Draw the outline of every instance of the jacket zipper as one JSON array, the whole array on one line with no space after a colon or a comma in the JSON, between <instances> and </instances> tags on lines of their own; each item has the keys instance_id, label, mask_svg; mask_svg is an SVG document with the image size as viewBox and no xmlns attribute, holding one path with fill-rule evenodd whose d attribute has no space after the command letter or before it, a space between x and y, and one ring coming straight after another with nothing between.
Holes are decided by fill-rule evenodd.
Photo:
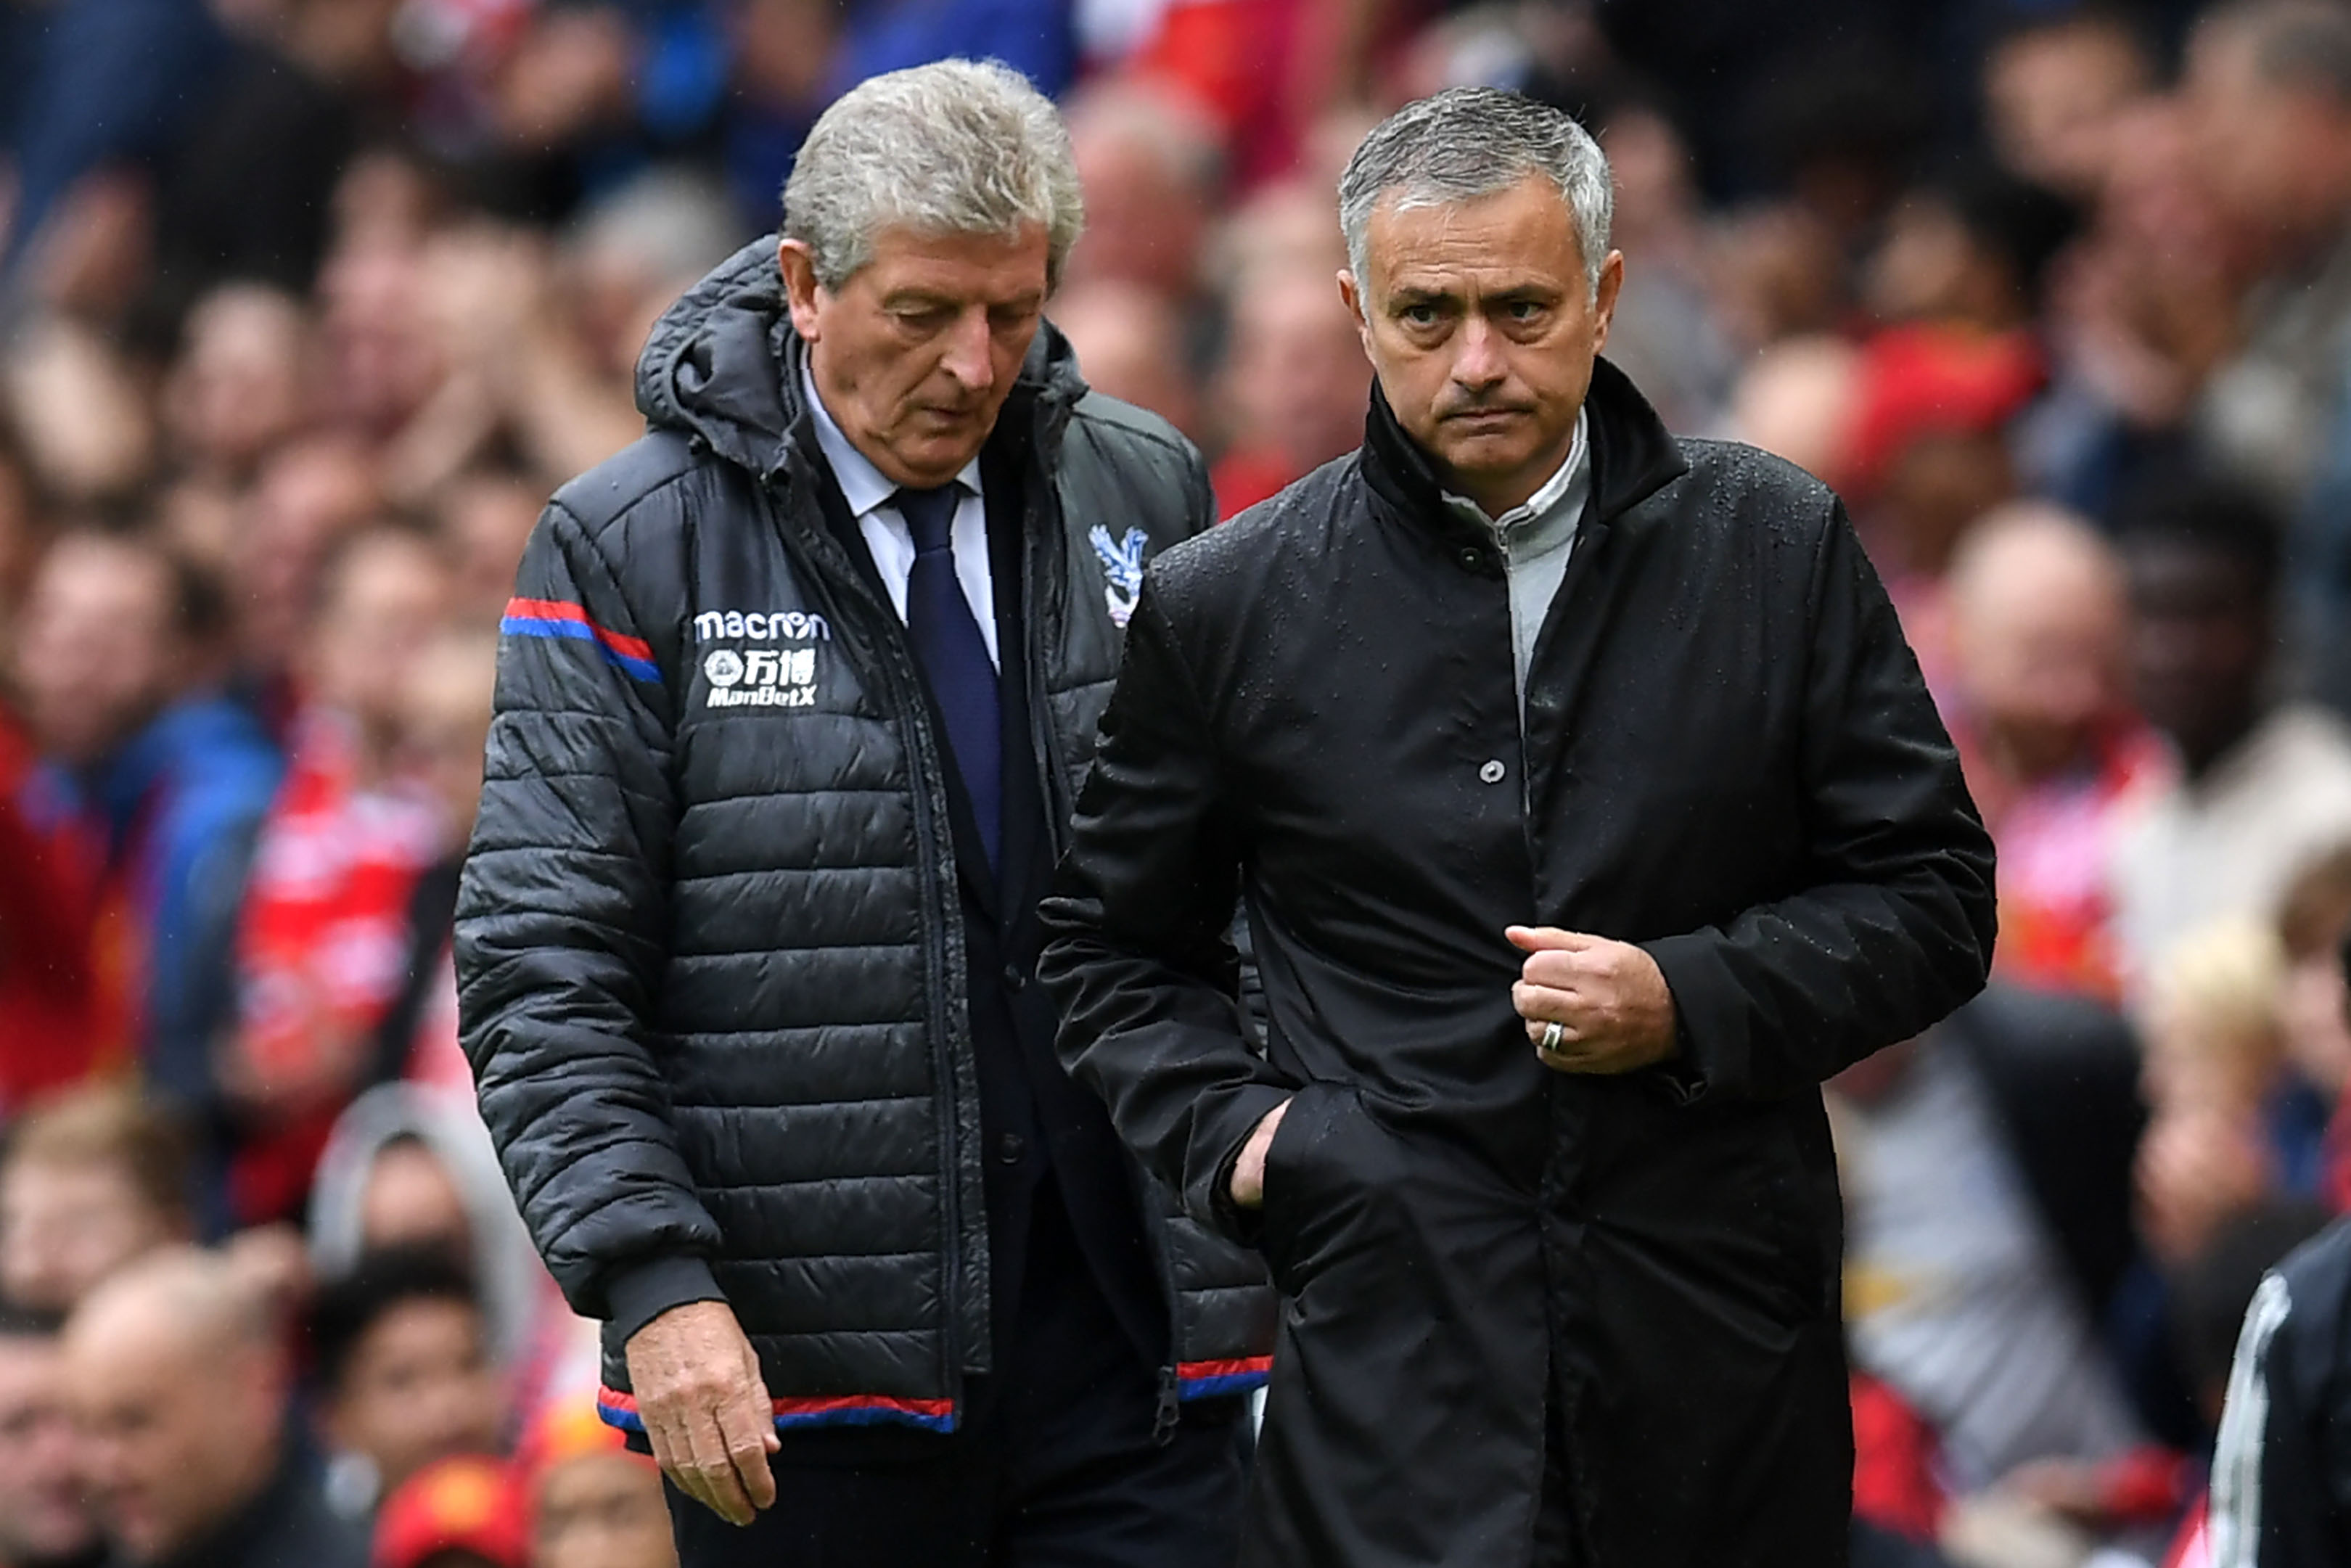
<instances>
[{"instance_id":1,"label":"jacket zipper","mask_svg":"<svg viewBox=\"0 0 2351 1568\"><path fill-rule=\"evenodd\" d=\"M1022 538L1022 604L1029 654L1025 677L1029 696L1030 729L1041 768L1049 835L1057 862L1067 848L1074 801L1070 798L1059 734L1051 724L1044 673L1044 655L1050 642L1041 622L1040 591L1046 566L1037 543L1049 521L1065 546L1070 533L1066 517L1043 517L1041 497L1052 480L1040 463L1030 468L1027 523ZM1159 1369L1153 1433L1155 1446L1165 1447L1173 1441L1181 1416L1181 1302L1165 1218L1157 1214L1146 1181L1136 1179L1129 1184L1168 1321L1168 1359Z\"/></svg>"},{"instance_id":2,"label":"jacket zipper","mask_svg":"<svg viewBox=\"0 0 2351 1568\"><path fill-rule=\"evenodd\" d=\"M943 1152L944 1261L949 1304L942 1322L943 1375L958 1416L964 1405L964 1360L960 1323L964 1265L962 1179L963 1156L956 1066L950 1045L953 984L925 988L935 1079L946 1092L946 1113L938 1120ZM946 904L934 845L938 841L937 800L945 794L944 773L911 667L887 635L867 637L897 709L917 776L911 790L920 875L929 930L942 930L953 913ZM852 595L870 622L881 611L852 570L810 575L820 582L828 575ZM788 557L796 552L780 507L763 484ZM955 980L943 941L934 950L944 982ZM822 557L825 542L817 538L800 548L810 556Z\"/></svg>"}]
</instances>

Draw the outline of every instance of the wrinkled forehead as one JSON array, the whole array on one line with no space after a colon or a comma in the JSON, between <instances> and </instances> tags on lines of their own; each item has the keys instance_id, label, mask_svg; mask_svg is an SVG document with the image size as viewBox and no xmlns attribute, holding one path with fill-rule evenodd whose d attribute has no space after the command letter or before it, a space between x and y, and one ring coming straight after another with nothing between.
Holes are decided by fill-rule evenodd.
<instances>
[{"instance_id":1,"label":"wrinkled forehead","mask_svg":"<svg viewBox=\"0 0 2351 1568\"><path fill-rule=\"evenodd\" d=\"M1372 285L1383 294L1406 288L1499 292L1519 287L1582 286L1585 271L1573 211L1556 183L1536 172L1499 189L1467 195L1403 185L1381 195L1365 227L1365 262Z\"/></svg>"}]
</instances>

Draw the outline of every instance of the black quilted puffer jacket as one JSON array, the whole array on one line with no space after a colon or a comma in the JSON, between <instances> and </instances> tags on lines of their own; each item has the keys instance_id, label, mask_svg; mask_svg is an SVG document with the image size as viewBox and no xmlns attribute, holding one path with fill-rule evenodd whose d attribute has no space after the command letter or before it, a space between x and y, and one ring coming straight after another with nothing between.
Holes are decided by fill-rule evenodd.
<instances>
[{"instance_id":1,"label":"black quilted puffer jacket","mask_svg":"<svg viewBox=\"0 0 2351 1568\"><path fill-rule=\"evenodd\" d=\"M963 1375L985 1370L991 1346L980 1124L943 755L894 612L856 569L820 510L820 479L771 238L749 246L689 292L654 329L638 373L649 435L557 493L529 543L505 622L485 792L459 899L456 943L464 1035L484 1113L535 1241L576 1310L606 1320L606 1419L636 1424L619 1346L641 1324L682 1301L724 1297L757 1347L779 1424L956 1423ZM1086 390L1063 340L1044 327L998 423L1025 464L1024 593L1043 793L1058 839L1090 757L1144 559L1212 520L1197 455L1163 421ZM1135 1171L1168 1294L1175 1354L1162 1385L1189 1395L1229 1394L1262 1376L1273 1308L1258 1262L1196 1226Z\"/></svg>"}]
</instances>

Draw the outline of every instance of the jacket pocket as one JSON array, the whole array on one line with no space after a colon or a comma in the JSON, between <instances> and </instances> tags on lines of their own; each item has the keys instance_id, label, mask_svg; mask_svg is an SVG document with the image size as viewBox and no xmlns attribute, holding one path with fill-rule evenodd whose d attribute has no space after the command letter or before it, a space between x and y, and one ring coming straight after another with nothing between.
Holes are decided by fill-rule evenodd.
<instances>
[{"instance_id":1,"label":"jacket pocket","mask_svg":"<svg viewBox=\"0 0 2351 1568\"><path fill-rule=\"evenodd\" d=\"M1358 1230L1364 1196L1360 1147L1368 1123L1358 1090L1342 1083L1312 1082L1292 1098L1267 1153L1260 1246L1275 1284L1285 1297L1298 1297L1315 1275L1344 1248L1351 1234Z\"/></svg>"}]
</instances>

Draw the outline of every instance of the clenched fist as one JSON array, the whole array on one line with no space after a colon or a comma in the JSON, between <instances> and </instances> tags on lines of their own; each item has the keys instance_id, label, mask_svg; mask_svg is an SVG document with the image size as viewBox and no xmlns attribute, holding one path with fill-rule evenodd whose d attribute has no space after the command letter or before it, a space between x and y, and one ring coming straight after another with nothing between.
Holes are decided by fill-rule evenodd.
<instances>
[{"instance_id":1,"label":"clenched fist","mask_svg":"<svg viewBox=\"0 0 2351 1568\"><path fill-rule=\"evenodd\" d=\"M1654 959L1641 947L1589 935L1515 925L1506 929L1507 939L1528 955L1513 991L1513 1002L1544 1065L1561 1072L1625 1074L1671 1056L1676 1045L1676 1013L1672 995ZM1562 1025L1557 1049L1545 1049L1543 1042L1552 1022Z\"/></svg>"}]
</instances>

